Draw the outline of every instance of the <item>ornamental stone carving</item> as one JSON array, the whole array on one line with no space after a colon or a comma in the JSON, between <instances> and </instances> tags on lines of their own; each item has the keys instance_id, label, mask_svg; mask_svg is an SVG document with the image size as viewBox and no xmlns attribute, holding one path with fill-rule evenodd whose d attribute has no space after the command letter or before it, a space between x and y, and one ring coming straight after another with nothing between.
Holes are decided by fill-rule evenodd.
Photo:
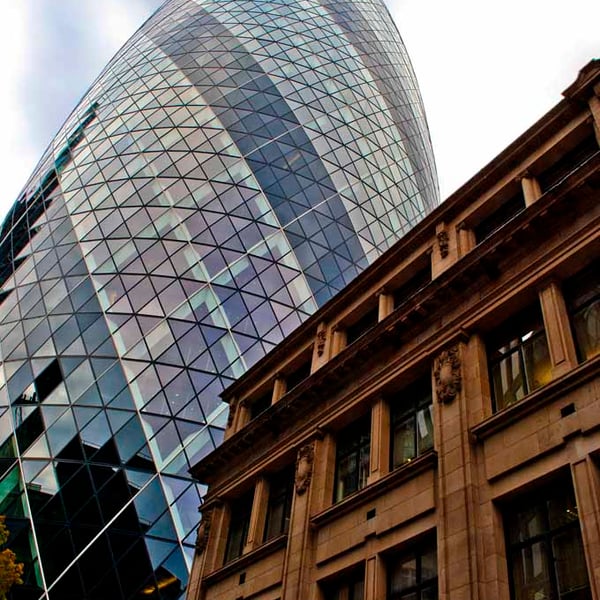
<instances>
[{"instance_id":1,"label":"ornamental stone carving","mask_svg":"<svg viewBox=\"0 0 600 600\"><path fill-rule=\"evenodd\" d=\"M317 353L320 358L323 355L326 341L326 330L324 329L319 329L321 330L317 331L316 337L317 343Z\"/></svg>"},{"instance_id":2,"label":"ornamental stone carving","mask_svg":"<svg viewBox=\"0 0 600 600\"><path fill-rule=\"evenodd\" d=\"M435 361L434 370L434 374L436 389L436 394L439 402L446 403L453 401L461 389L461 366L458 348L456 346L442 352Z\"/></svg>"},{"instance_id":3,"label":"ornamental stone carving","mask_svg":"<svg viewBox=\"0 0 600 600\"><path fill-rule=\"evenodd\" d=\"M446 230L442 230L437 233L437 239L439 247L441 257L446 258L449 253L449 235Z\"/></svg>"},{"instance_id":4,"label":"ornamental stone carving","mask_svg":"<svg viewBox=\"0 0 600 600\"><path fill-rule=\"evenodd\" d=\"M295 485L297 495L303 495L309 487L311 481L314 458L314 448L313 444L307 444L300 449L298 453L296 464Z\"/></svg>"},{"instance_id":5,"label":"ornamental stone carving","mask_svg":"<svg viewBox=\"0 0 600 600\"><path fill-rule=\"evenodd\" d=\"M202 519L199 525L197 532L197 538L195 546L196 553L199 555L203 553L207 545L208 541L210 528L211 524L212 514L212 510L209 510L202 514Z\"/></svg>"}]
</instances>

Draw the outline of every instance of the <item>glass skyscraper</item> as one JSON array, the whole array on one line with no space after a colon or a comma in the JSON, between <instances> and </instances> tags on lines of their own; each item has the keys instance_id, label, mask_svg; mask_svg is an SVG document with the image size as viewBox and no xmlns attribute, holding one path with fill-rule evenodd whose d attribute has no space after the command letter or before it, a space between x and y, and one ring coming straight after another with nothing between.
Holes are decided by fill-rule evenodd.
<instances>
[{"instance_id":1,"label":"glass skyscraper","mask_svg":"<svg viewBox=\"0 0 600 600\"><path fill-rule=\"evenodd\" d=\"M183 597L192 557L202 489L189 478L188 467L219 443L227 414L217 394L381 254L438 203L434 162L419 93L406 51L383 3L378 0L173 0L166 3L114 57L58 133L3 224L0 235L0 349L2 363L0 397L0 513L7 514L14 548L26 565L25 585L15 589L14 598L65 600L175 599Z\"/></svg>"}]
</instances>

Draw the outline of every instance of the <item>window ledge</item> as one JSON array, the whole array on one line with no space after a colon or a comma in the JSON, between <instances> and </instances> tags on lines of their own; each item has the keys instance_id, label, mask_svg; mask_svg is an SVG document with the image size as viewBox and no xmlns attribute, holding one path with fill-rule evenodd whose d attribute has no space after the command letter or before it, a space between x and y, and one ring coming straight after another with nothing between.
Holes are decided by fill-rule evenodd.
<instances>
[{"instance_id":1,"label":"window ledge","mask_svg":"<svg viewBox=\"0 0 600 600\"><path fill-rule=\"evenodd\" d=\"M288 536L286 533L262 544L255 549L237 558L203 578L202 583L203 586L210 586L224 579L275 552L286 547Z\"/></svg>"},{"instance_id":2,"label":"window ledge","mask_svg":"<svg viewBox=\"0 0 600 600\"><path fill-rule=\"evenodd\" d=\"M437 464L437 452L432 449L415 459L395 469L380 479L357 491L311 518L309 523L314 527L320 527L354 510L359 506L371 501L389 490L397 487L402 483L413 478L423 472L435 468Z\"/></svg>"},{"instance_id":3,"label":"window ledge","mask_svg":"<svg viewBox=\"0 0 600 600\"><path fill-rule=\"evenodd\" d=\"M504 429L513 423L520 420L525 416L561 397L597 376L600 365L600 355L599 355L579 365L571 371L529 394L520 401L496 413L487 419L471 428L470 433L475 442L479 442Z\"/></svg>"}]
</instances>

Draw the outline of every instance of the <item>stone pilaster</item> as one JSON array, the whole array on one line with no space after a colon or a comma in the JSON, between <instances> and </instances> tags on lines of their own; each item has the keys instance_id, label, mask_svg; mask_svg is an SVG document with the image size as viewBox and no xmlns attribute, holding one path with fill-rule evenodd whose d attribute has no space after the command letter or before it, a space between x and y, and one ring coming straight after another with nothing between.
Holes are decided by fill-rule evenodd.
<instances>
[{"instance_id":1,"label":"stone pilaster","mask_svg":"<svg viewBox=\"0 0 600 600\"><path fill-rule=\"evenodd\" d=\"M593 117L594 125L594 129L597 141L600 146L600 98L598 95L594 95L589 101L589 106Z\"/></svg>"},{"instance_id":2,"label":"stone pilaster","mask_svg":"<svg viewBox=\"0 0 600 600\"><path fill-rule=\"evenodd\" d=\"M528 174L526 174L521 177L521 185L526 207L534 203L541 197L542 193L538 180L534 177Z\"/></svg>"},{"instance_id":3,"label":"stone pilaster","mask_svg":"<svg viewBox=\"0 0 600 600\"><path fill-rule=\"evenodd\" d=\"M438 535L439 598L476 600L481 597L479 588L480 574L479 553L475 519L478 505L477 487L478 481L474 451L469 438L469 409L463 382L463 370L464 358L467 353L465 344L460 343L438 355L434 362L434 383L437 400L434 404L435 436L435 446L438 453L438 474L439 480L438 503Z\"/></svg>"},{"instance_id":4,"label":"stone pilaster","mask_svg":"<svg viewBox=\"0 0 600 600\"><path fill-rule=\"evenodd\" d=\"M380 600L386 597L386 571L381 556L375 555L366 559L365 564L365 587L364 600Z\"/></svg>"},{"instance_id":5,"label":"stone pilaster","mask_svg":"<svg viewBox=\"0 0 600 600\"><path fill-rule=\"evenodd\" d=\"M566 373L577 365L577 357L566 307L562 293L556 283L551 283L539 292L539 296L542 309L544 323L552 366L552 378L554 379Z\"/></svg>"},{"instance_id":6,"label":"stone pilaster","mask_svg":"<svg viewBox=\"0 0 600 600\"><path fill-rule=\"evenodd\" d=\"M388 293L386 289L382 289L377 293L378 299L378 321L382 321L384 319L393 312L394 308L394 301L393 294Z\"/></svg>"},{"instance_id":7,"label":"stone pilaster","mask_svg":"<svg viewBox=\"0 0 600 600\"><path fill-rule=\"evenodd\" d=\"M244 548L244 554L253 550L262 544L267 510L269 491L269 483L263 476L257 480L254 490L254 495L246 544Z\"/></svg>"},{"instance_id":8,"label":"stone pilaster","mask_svg":"<svg viewBox=\"0 0 600 600\"><path fill-rule=\"evenodd\" d=\"M390 412L388 403L380 397L373 402L371 410L371 424L370 465L368 479L368 484L378 480L389 472L390 440Z\"/></svg>"},{"instance_id":9,"label":"stone pilaster","mask_svg":"<svg viewBox=\"0 0 600 600\"><path fill-rule=\"evenodd\" d=\"M318 440L312 440L303 445L298 451L296 463L295 485L288 539L283 571L281 596L281 600L295 600L309 597L310 581L309 575L312 562L312 532L310 526L311 503L314 489L313 472L315 465L315 453L319 451L318 447Z\"/></svg>"},{"instance_id":10,"label":"stone pilaster","mask_svg":"<svg viewBox=\"0 0 600 600\"><path fill-rule=\"evenodd\" d=\"M457 228L457 234L458 256L459 258L464 256L472 250L476 245L476 241L475 236L473 230L468 228L465 223L461 223Z\"/></svg>"},{"instance_id":11,"label":"stone pilaster","mask_svg":"<svg viewBox=\"0 0 600 600\"><path fill-rule=\"evenodd\" d=\"M597 468L591 460L590 456L586 456L571 464L571 471L573 480L585 554L592 597L600 598L600 479Z\"/></svg>"}]
</instances>

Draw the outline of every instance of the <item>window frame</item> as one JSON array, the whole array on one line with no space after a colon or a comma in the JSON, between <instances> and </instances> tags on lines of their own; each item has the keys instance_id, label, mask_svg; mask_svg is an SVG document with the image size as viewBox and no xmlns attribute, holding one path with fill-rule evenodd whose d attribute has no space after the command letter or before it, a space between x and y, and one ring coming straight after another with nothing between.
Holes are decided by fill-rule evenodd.
<instances>
[{"instance_id":1,"label":"window frame","mask_svg":"<svg viewBox=\"0 0 600 600\"><path fill-rule=\"evenodd\" d=\"M540 304L537 301L500 323L486 338L486 348L493 413L497 413L521 401L532 392L550 382L552 378L550 352ZM549 375L548 379L537 382L534 376L536 372L536 366L544 365ZM543 344L537 347L542 349L545 360L537 361L528 360L529 357L534 357L536 344ZM518 366L517 376L512 376L512 387L504 386L507 371L512 373L514 366ZM498 390L502 386L503 394L502 398L498 398ZM510 391L513 400L505 400ZM514 384L519 380L520 386L515 389ZM495 376L499 372L499 379Z\"/></svg>"},{"instance_id":2,"label":"window frame","mask_svg":"<svg viewBox=\"0 0 600 600\"><path fill-rule=\"evenodd\" d=\"M600 312L600 278L599 274L600 266L600 261L596 260L581 271L577 273L563 284L563 294L565 298L571 331L577 355L578 362L582 363L600 354L600 342L595 349L590 346L591 354L585 352L586 345L583 341L581 332L576 321L582 314L589 311Z\"/></svg>"},{"instance_id":3,"label":"window frame","mask_svg":"<svg viewBox=\"0 0 600 600\"><path fill-rule=\"evenodd\" d=\"M401 551L388 556L386 562L386 596L387 600L401 600L404 598L413 598L417 600L421 600L423 592L432 591L435 598L438 598L438 581L439 575L437 549L437 540L435 535L428 534L426 537L412 545ZM392 587L394 574L399 567L404 563L409 563L411 559L415 561L415 584L398 591L393 591ZM434 555L435 572L434 576L423 579L423 558L432 554Z\"/></svg>"},{"instance_id":4,"label":"window frame","mask_svg":"<svg viewBox=\"0 0 600 600\"><path fill-rule=\"evenodd\" d=\"M529 549L530 561L535 567L535 561L543 562L547 572L546 580L532 583L523 582L523 586L541 585L557 600L580 599L591 600L591 591L589 575L587 567L580 523L573 486L571 481L564 477L534 491L519 496L502 507L502 514L505 538L507 567L509 578L511 600L521 600L528 587L517 588L515 568L516 562L519 558L522 567L526 568L524 551ZM587 579L587 585L561 592L559 588L559 570L554 541L568 533L572 534L571 542L577 542L584 573ZM519 522L519 516L528 514L536 516L540 530L520 540L512 541L512 525ZM553 526L550 503L558 500L559 504L563 499L567 507L566 511L559 511L572 516L574 509L576 517L567 522ZM572 572L573 553L569 551L569 570ZM539 549L539 554L535 554L532 550L536 545ZM533 519L529 519L528 525L533 526Z\"/></svg>"},{"instance_id":5,"label":"window frame","mask_svg":"<svg viewBox=\"0 0 600 600\"><path fill-rule=\"evenodd\" d=\"M433 393L430 375L424 375L401 390L388 402L390 410L390 437L389 460L390 470L395 470L422 455L434 448ZM405 423L411 423L413 455L399 462L396 461L397 439L397 434ZM420 448L418 435L420 431L419 414L429 414L429 422L425 418L425 426L430 426L430 445Z\"/></svg>"},{"instance_id":6,"label":"window frame","mask_svg":"<svg viewBox=\"0 0 600 600\"><path fill-rule=\"evenodd\" d=\"M337 433L336 440L335 468L333 498L333 502L337 503L366 487L370 471L371 431L371 416L369 412ZM352 471L356 479L356 488L346 492L341 488L340 471L342 462L351 458L354 455L355 467ZM363 467L366 462L366 471Z\"/></svg>"},{"instance_id":7,"label":"window frame","mask_svg":"<svg viewBox=\"0 0 600 600\"><path fill-rule=\"evenodd\" d=\"M242 556L248 540L249 531L254 499L254 490L253 488L229 503L229 508L230 516L224 555L224 564L228 564ZM239 533L238 541L234 541L234 533Z\"/></svg>"},{"instance_id":8,"label":"window frame","mask_svg":"<svg viewBox=\"0 0 600 600\"><path fill-rule=\"evenodd\" d=\"M365 596L365 563L361 563L348 570L321 584L322 596L324 600L364 600Z\"/></svg>"},{"instance_id":9,"label":"window frame","mask_svg":"<svg viewBox=\"0 0 600 600\"><path fill-rule=\"evenodd\" d=\"M275 474L269 478L269 488L263 536L263 544L280 536L285 535L289 532L289 527L291 519L291 511L294 494L294 468L291 466ZM274 520L273 514L278 506L282 506L281 516L277 527L272 528L271 525Z\"/></svg>"}]
</instances>

